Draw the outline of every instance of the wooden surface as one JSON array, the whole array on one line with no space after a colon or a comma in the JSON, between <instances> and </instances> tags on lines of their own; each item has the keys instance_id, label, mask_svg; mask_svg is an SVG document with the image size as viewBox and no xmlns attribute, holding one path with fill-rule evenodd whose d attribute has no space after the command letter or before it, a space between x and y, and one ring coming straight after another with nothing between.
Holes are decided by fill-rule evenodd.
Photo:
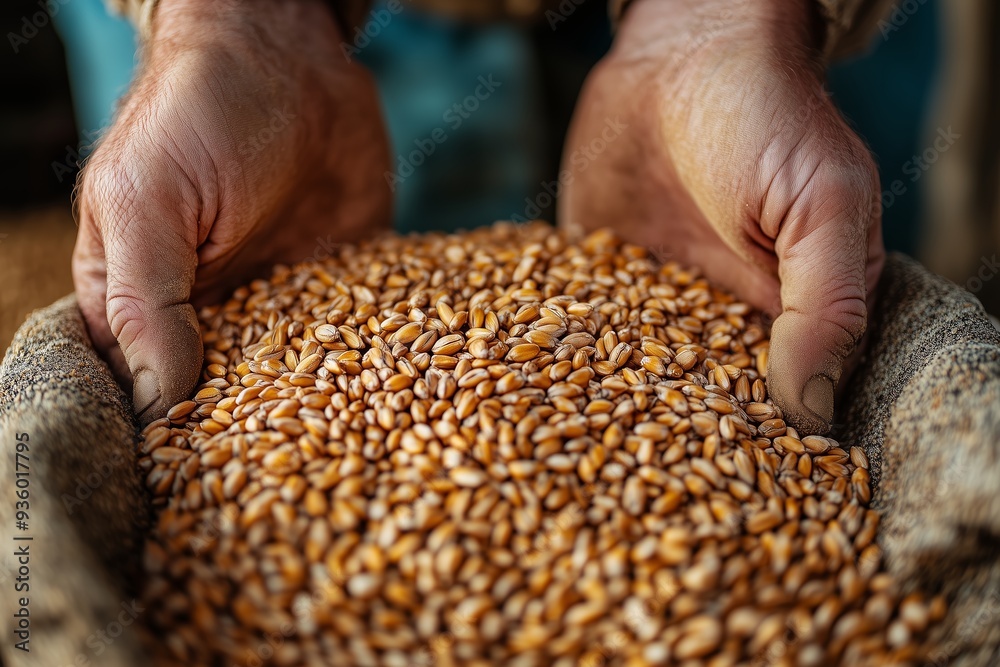
<instances>
[{"instance_id":1,"label":"wooden surface","mask_svg":"<svg viewBox=\"0 0 1000 667\"><path fill-rule=\"evenodd\" d=\"M70 268L71 253L76 236L76 228L68 205L60 208L43 209L14 214L0 214L0 350L6 351L14 333L32 310L48 305L73 290Z\"/></svg>"}]
</instances>

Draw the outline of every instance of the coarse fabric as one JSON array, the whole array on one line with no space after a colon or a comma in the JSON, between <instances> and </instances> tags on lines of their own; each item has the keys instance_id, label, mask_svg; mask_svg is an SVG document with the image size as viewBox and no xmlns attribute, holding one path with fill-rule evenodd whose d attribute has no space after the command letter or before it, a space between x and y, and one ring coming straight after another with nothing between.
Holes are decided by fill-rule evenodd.
<instances>
[{"instance_id":1,"label":"coarse fabric","mask_svg":"<svg viewBox=\"0 0 1000 667\"><path fill-rule=\"evenodd\" d=\"M150 513L136 463L136 434L131 405L90 343L74 294L31 314L17 333L0 366L0 437L4 451L0 459L0 485L5 491L0 502L0 631L0 660L6 667L99 664L103 667L133 667L147 663L133 633L134 617L126 608L134 602L133 588ZM17 650L13 643L20 595L28 598L30 618L30 653ZM28 474L27 531L16 528L14 484L16 472L26 470ZM14 582L21 564L13 555L19 545L29 546L27 590L15 594ZM27 458L16 459L16 447L27 435ZM116 636L110 645L97 635L101 631L110 641L109 628ZM15 537L31 537L31 541L15 541Z\"/></svg>"},{"instance_id":2,"label":"coarse fabric","mask_svg":"<svg viewBox=\"0 0 1000 667\"><path fill-rule=\"evenodd\" d=\"M1000 665L1000 334L975 297L903 255L891 254L880 284L879 307L869 325L872 335L868 350L850 384L839 416L843 424L836 435L842 442L864 447L871 463L874 507L881 512L880 539L890 570L905 583L943 592L952 604L940 629L943 639L930 664L963 667Z\"/></svg>"},{"instance_id":3,"label":"coarse fabric","mask_svg":"<svg viewBox=\"0 0 1000 667\"><path fill-rule=\"evenodd\" d=\"M906 586L945 593L950 601L948 617L935 630L940 639L931 663L960 667L992 667L1000 663L1000 334L973 296L901 255L890 255L881 284L879 307L872 321L869 348L841 403L837 436L844 445L862 445L870 458L874 488L873 505L883 513L880 541L889 567ZM16 650L7 639L15 629L17 608L10 581L17 568L8 555L0 560L4 594L0 596L0 657L8 667L76 664L79 655L93 661L99 647L101 667L147 665L135 633L143 612L132 604L143 532L148 527L149 507L135 463L135 426L128 401L91 347L73 295L33 314L18 332L0 368L0 435L5 451L0 460L0 476L6 488L14 476L16 434L27 433L30 446L30 515L28 531L15 531L13 496L6 494L0 505L0 543L6 555L16 533L32 536L30 567L31 654Z\"/></svg>"}]
</instances>

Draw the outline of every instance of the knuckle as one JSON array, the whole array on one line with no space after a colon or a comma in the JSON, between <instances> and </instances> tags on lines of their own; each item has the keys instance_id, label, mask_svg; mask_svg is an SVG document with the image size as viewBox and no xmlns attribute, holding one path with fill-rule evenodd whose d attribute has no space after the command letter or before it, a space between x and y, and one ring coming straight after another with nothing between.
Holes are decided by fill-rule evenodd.
<instances>
[{"instance_id":1,"label":"knuckle","mask_svg":"<svg viewBox=\"0 0 1000 667\"><path fill-rule=\"evenodd\" d=\"M875 171L874 164L866 151L843 150L823 158L804 185L803 192L810 193L822 190L835 195L845 200L858 199L869 200L876 187L874 177Z\"/></svg>"},{"instance_id":2,"label":"knuckle","mask_svg":"<svg viewBox=\"0 0 1000 667\"><path fill-rule=\"evenodd\" d=\"M853 133L845 140L832 142L835 146L832 150L828 150L806 182L802 190L806 196L814 196L825 197L831 205L840 207L839 213L848 215L850 219L860 221L866 229L872 217L874 205L878 198L879 186L878 171L871 153Z\"/></svg>"},{"instance_id":3,"label":"knuckle","mask_svg":"<svg viewBox=\"0 0 1000 667\"><path fill-rule=\"evenodd\" d=\"M846 284L831 285L830 292L831 298L821 317L828 327L834 334L832 340L840 349L843 357L849 354L861 340L867 328L867 308L864 296L859 294L854 287Z\"/></svg>"},{"instance_id":4,"label":"knuckle","mask_svg":"<svg viewBox=\"0 0 1000 667\"><path fill-rule=\"evenodd\" d=\"M133 166L136 162L121 155L110 156L104 153L85 167L81 175L83 205L87 207L94 219L95 223L105 237L117 237L125 234L130 224L135 220L143 186L141 173Z\"/></svg>"},{"instance_id":5,"label":"knuckle","mask_svg":"<svg viewBox=\"0 0 1000 667\"><path fill-rule=\"evenodd\" d=\"M124 349L141 336L146 309L144 300L139 292L123 284L109 284L106 299L106 310L108 323L112 333Z\"/></svg>"},{"instance_id":6,"label":"knuckle","mask_svg":"<svg viewBox=\"0 0 1000 667\"><path fill-rule=\"evenodd\" d=\"M851 157L847 154L827 156L822 159L802 183L789 205L787 221L792 238L801 239L814 235L827 239L830 248L839 247L843 252L830 253L844 261L865 254L868 242L869 230L880 221L879 191L876 171L866 150Z\"/></svg>"}]
</instances>

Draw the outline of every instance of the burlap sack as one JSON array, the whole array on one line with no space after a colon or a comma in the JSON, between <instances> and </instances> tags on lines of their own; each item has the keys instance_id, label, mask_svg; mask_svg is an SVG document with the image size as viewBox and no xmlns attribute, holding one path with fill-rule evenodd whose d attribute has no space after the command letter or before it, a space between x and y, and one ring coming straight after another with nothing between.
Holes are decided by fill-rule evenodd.
<instances>
[{"instance_id":1,"label":"burlap sack","mask_svg":"<svg viewBox=\"0 0 1000 667\"><path fill-rule=\"evenodd\" d=\"M878 314L871 324L871 347L841 406L838 438L864 447L870 456L875 487L874 504L884 515L881 541L891 567L908 585L943 591L952 602L931 664L964 667L1000 666L1000 335L971 294L933 275L905 256L892 256L887 264ZM134 467L134 425L127 400L89 344L72 295L32 315L20 329L0 368L0 436L6 451L0 463L3 488L14 489L17 434L29 434L30 506L27 531L17 530L13 492L6 492L0 503L0 657L8 667L134 666L147 664L134 631L142 625L142 609L133 603L139 551L148 511L140 479ZM30 654L15 648L20 593L13 592L19 565L13 555L16 545L30 544ZM14 541L14 537L32 536L32 541Z\"/></svg>"}]
</instances>

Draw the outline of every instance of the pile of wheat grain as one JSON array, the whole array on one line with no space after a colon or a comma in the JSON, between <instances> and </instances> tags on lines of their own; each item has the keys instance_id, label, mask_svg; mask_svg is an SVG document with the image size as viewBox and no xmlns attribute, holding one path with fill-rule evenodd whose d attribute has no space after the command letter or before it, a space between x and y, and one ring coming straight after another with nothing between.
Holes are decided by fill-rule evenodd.
<instances>
[{"instance_id":1,"label":"pile of wheat grain","mask_svg":"<svg viewBox=\"0 0 1000 667\"><path fill-rule=\"evenodd\" d=\"M478 665L547 666L916 664L929 624L944 614L944 602L903 594L882 566L865 453L823 437L800 437L766 396L767 330L752 310L684 268L656 263L646 252L600 231L574 244L546 225L500 225L460 235L390 236L342 251L329 261L279 268L200 315L206 349L203 381L194 397L145 429L141 463L159 517L145 549L145 600L165 656L195 665Z\"/></svg>"}]
</instances>

